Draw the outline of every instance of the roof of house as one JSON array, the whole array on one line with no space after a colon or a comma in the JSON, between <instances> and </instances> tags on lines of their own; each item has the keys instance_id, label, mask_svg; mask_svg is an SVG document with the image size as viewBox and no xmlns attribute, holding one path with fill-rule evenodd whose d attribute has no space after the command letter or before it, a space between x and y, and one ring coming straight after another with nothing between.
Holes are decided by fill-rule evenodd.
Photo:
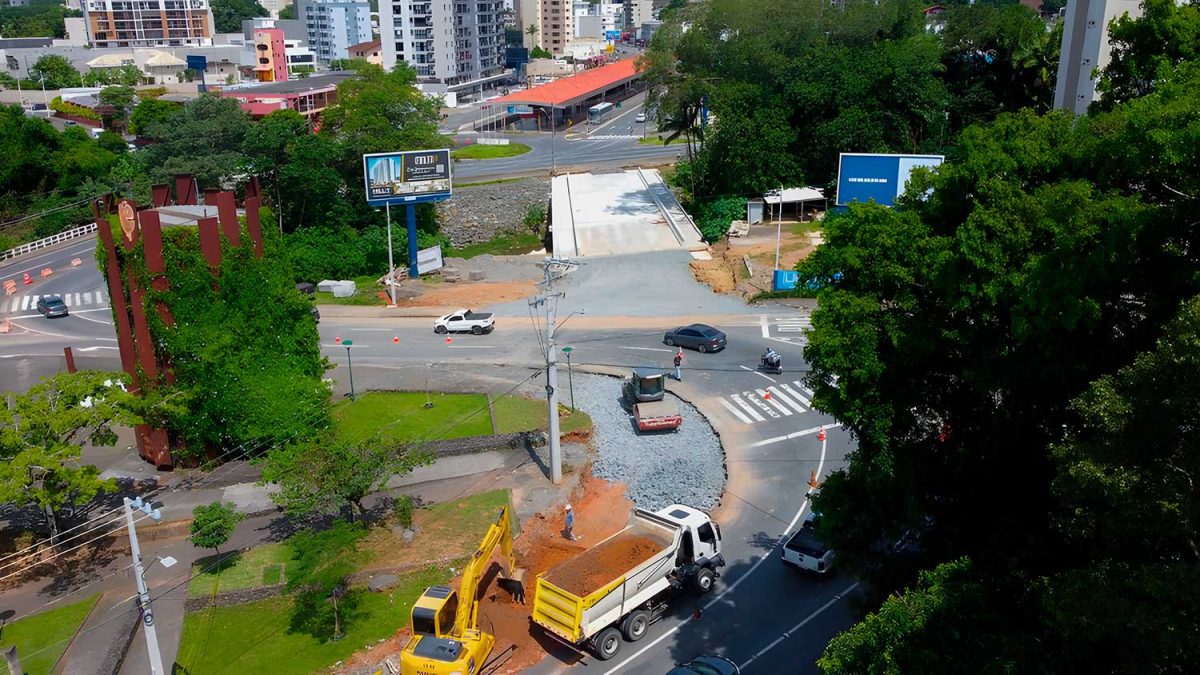
<instances>
[{"instance_id":1,"label":"roof of house","mask_svg":"<svg viewBox=\"0 0 1200 675\"><path fill-rule=\"evenodd\" d=\"M132 64L134 61L134 56L132 52L116 52L101 55L87 62L88 68L115 68L127 64Z\"/></svg>"},{"instance_id":2,"label":"roof of house","mask_svg":"<svg viewBox=\"0 0 1200 675\"><path fill-rule=\"evenodd\" d=\"M149 50L150 54L146 60L146 66L151 67L173 67L186 66L187 62L174 56L169 53L157 50Z\"/></svg>"},{"instance_id":3,"label":"roof of house","mask_svg":"<svg viewBox=\"0 0 1200 675\"><path fill-rule=\"evenodd\" d=\"M640 74L636 71L634 59L626 59L521 91L516 92L488 101L487 105L535 105L562 108L590 98L610 88L638 78Z\"/></svg>"},{"instance_id":4,"label":"roof of house","mask_svg":"<svg viewBox=\"0 0 1200 675\"><path fill-rule=\"evenodd\" d=\"M381 39L376 39L371 41L360 43L349 47L348 51L352 53L359 52L375 51L381 48Z\"/></svg>"},{"instance_id":5,"label":"roof of house","mask_svg":"<svg viewBox=\"0 0 1200 675\"><path fill-rule=\"evenodd\" d=\"M793 203L822 200L826 198L820 189L809 187L803 188L787 188L783 190L783 203ZM778 190L764 194L763 200L766 204L778 204L780 200Z\"/></svg>"},{"instance_id":6,"label":"roof of house","mask_svg":"<svg viewBox=\"0 0 1200 675\"><path fill-rule=\"evenodd\" d=\"M341 82L353 76L354 72L332 72L300 79L259 84L251 84L226 87L223 91L223 95L227 97L249 98L266 95L276 95L301 94L313 91L333 89Z\"/></svg>"}]
</instances>

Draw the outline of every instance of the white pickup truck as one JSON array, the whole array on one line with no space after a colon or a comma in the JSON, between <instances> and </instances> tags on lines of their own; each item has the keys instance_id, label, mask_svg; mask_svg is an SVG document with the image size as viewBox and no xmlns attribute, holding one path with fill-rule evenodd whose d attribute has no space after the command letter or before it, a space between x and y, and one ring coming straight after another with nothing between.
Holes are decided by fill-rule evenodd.
<instances>
[{"instance_id":1,"label":"white pickup truck","mask_svg":"<svg viewBox=\"0 0 1200 675\"><path fill-rule=\"evenodd\" d=\"M476 335L489 333L494 330L495 322L491 313L477 313L467 309L460 309L435 320L434 332L438 334L443 334L455 332L469 332Z\"/></svg>"}]
</instances>

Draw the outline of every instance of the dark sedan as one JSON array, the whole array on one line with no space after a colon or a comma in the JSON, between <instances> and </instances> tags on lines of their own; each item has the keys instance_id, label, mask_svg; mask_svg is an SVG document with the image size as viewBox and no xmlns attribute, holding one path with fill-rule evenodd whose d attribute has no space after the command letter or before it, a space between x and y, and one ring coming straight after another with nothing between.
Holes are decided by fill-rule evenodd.
<instances>
[{"instance_id":1,"label":"dark sedan","mask_svg":"<svg viewBox=\"0 0 1200 675\"><path fill-rule=\"evenodd\" d=\"M695 349L701 352L715 352L724 349L727 344L726 335L718 329L702 324L692 324L666 332L663 341L668 346L680 346Z\"/></svg>"},{"instance_id":2,"label":"dark sedan","mask_svg":"<svg viewBox=\"0 0 1200 675\"><path fill-rule=\"evenodd\" d=\"M740 671L737 665L727 658L713 655L702 655L685 664L681 664L667 673L667 675L739 675Z\"/></svg>"},{"instance_id":3,"label":"dark sedan","mask_svg":"<svg viewBox=\"0 0 1200 675\"><path fill-rule=\"evenodd\" d=\"M55 295L48 295L40 298L36 304L36 309L41 313L48 318L64 316L68 316L68 309L61 296Z\"/></svg>"}]
</instances>

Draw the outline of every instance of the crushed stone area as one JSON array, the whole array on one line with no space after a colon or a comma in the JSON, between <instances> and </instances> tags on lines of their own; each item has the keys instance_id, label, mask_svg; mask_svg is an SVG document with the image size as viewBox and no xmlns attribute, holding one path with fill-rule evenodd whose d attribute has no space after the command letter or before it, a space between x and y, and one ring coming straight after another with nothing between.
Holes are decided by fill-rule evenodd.
<instances>
[{"instance_id":1,"label":"crushed stone area","mask_svg":"<svg viewBox=\"0 0 1200 675\"><path fill-rule=\"evenodd\" d=\"M639 434L621 402L621 379L597 375L577 374L574 378L575 404L591 417L594 423L595 455L592 470L597 477L626 484L629 498L640 508L656 510L678 503L706 510L716 507L728 476L719 439L706 420L693 406L675 398L684 422L678 431L654 434Z\"/></svg>"},{"instance_id":2,"label":"crushed stone area","mask_svg":"<svg viewBox=\"0 0 1200 675\"><path fill-rule=\"evenodd\" d=\"M608 540L590 550L586 556L576 556L556 567L546 577L547 581L579 597L583 597L597 590L663 550L664 546L649 537L631 534L623 534Z\"/></svg>"},{"instance_id":3,"label":"crushed stone area","mask_svg":"<svg viewBox=\"0 0 1200 675\"><path fill-rule=\"evenodd\" d=\"M545 255L510 255L500 256L489 254L482 254L468 259L449 257L444 258L445 267L457 269L466 281L471 271L481 271L484 275L484 281L541 281L544 276L541 265Z\"/></svg>"}]
</instances>

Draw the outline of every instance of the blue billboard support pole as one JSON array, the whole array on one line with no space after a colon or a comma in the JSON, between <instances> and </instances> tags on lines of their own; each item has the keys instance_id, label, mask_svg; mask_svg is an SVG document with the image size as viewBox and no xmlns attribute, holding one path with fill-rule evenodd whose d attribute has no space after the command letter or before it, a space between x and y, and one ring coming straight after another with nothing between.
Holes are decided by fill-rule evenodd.
<instances>
[{"instance_id":1,"label":"blue billboard support pole","mask_svg":"<svg viewBox=\"0 0 1200 675\"><path fill-rule=\"evenodd\" d=\"M406 204L407 229L408 237L408 251L409 273L410 278L415 279L419 277L417 254L418 249L416 221L415 204Z\"/></svg>"}]
</instances>

